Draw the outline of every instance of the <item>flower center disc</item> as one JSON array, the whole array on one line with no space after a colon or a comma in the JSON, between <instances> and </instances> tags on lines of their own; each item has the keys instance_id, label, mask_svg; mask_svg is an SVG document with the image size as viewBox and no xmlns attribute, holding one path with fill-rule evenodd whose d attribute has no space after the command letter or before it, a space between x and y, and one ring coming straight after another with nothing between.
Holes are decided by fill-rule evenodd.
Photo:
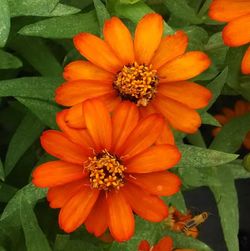
<instances>
[{"instance_id":1,"label":"flower center disc","mask_svg":"<svg viewBox=\"0 0 250 251\"><path fill-rule=\"evenodd\" d=\"M117 190L124 185L124 176L123 171L124 173L125 168L119 161L115 156L111 155L108 151L104 150L102 152L95 156L89 158L85 165L85 169L86 169L89 175L90 182L92 187L101 190L105 190L105 191L113 189L117 189Z\"/></svg>"},{"instance_id":2,"label":"flower center disc","mask_svg":"<svg viewBox=\"0 0 250 251\"><path fill-rule=\"evenodd\" d=\"M139 106L147 106L150 100L154 97L159 80L156 74L156 70L152 69L152 65L147 66L147 65L135 63L129 65L125 65L120 72L116 75L116 79L113 83L113 87L117 90L122 99L131 101L135 103Z\"/></svg>"}]
</instances>

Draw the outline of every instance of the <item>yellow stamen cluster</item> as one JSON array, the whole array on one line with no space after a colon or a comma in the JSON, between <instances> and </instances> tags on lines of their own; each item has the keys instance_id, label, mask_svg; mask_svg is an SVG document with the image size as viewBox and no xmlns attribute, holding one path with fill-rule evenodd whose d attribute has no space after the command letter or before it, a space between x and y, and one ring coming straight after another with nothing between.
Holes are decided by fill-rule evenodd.
<instances>
[{"instance_id":1,"label":"yellow stamen cluster","mask_svg":"<svg viewBox=\"0 0 250 251\"><path fill-rule=\"evenodd\" d=\"M88 161L85 164L85 170L88 172L91 185L94 188L107 191L113 189L117 189L117 190L124 185L124 176L123 171L124 173L125 168L118 160L115 156L111 155L107 150L103 150L102 152L97 155L93 157L89 157Z\"/></svg>"},{"instance_id":2,"label":"yellow stamen cluster","mask_svg":"<svg viewBox=\"0 0 250 251\"><path fill-rule=\"evenodd\" d=\"M150 101L155 95L157 86L159 82L158 78L156 74L157 72L152 67L152 65L138 64L136 62L130 65L125 65L120 72L116 75L116 79L113 84L114 89L116 89L121 97L121 98L125 100L129 100L135 103L139 106L147 106Z\"/></svg>"}]
</instances>

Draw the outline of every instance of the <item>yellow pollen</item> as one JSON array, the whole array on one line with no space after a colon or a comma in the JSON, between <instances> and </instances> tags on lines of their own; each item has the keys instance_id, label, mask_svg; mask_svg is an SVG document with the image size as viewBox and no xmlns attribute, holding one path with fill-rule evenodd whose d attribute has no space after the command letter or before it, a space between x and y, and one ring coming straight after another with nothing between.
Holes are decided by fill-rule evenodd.
<instances>
[{"instance_id":1,"label":"yellow pollen","mask_svg":"<svg viewBox=\"0 0 250 251\"><path fill-rule=\"evenodd\" d=\"M92 187L97 189L102 190L108 191L112 189L117 189L117 190L124 185L124 175L123 173L126 168L122 165L116 157L110 154L107 150L103 150L102 152L97 155L93 157L89 157L89 158L84 165L85 169L88 173L90 182Z\"/></svg>"},{"instance_id":2,"label":"yellow pollen","mask_svg":"<svg viewBox=\"0 0 250 251\"><path fill-rule=\"evenodd\" d=\"M139 106L147 106L150 101L154 96L156 92L157 86L159 82L157 75L157 71L152 68L152 65L138 64L136 62L130 65L125 65L120 72L117 73L115 81L113 82L113 86L118 92L122 99L131 101L135 103Z\"/></svg>"}]
</instances>

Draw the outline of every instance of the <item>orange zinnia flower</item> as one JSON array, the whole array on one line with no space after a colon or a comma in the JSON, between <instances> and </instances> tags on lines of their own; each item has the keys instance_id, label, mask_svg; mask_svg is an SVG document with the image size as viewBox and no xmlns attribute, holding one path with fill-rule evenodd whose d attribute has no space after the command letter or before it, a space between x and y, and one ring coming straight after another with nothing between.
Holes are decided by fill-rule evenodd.
<instances>
[{"instance_id":1,"label":"orange zinnia flower","mask_svg":"<svg viewBox=\"0 0 250 251\"><path fill-rule=\"evenodd\" d=\"M224 125L231 121L233 118L241 116L250 112L250 103L242 100L238 100L235 104L234 108L231 109L226 107L222 109L222 114L218 114L214 116L220 123L222 125ZM246 136L243 142L243 145L248 149L250 149L250 131L249 131ZM219 132L221 129L221 127L216 127L212 132L215 137Z\"/></svg>"},{"instance_id":2,"label":"orange zinnia flower","mask_svg":"<svg viewBox=\"0 0 250 251\"><path fill-rule=\"evenodd\" d=\"M128 29L119 18L113 17L105 23L103 31L104 41L101 39L89 33L80 33L74 37L74 44L77 49L88 61L75 61L66 66L64 72L64 78L68 81L56 90L56 102L65 106L74 106L69 111L66 117L67 122L73 127L83 127L85 122L81 118L81 107L80 103L88 98L95 97L102 98L111 111L121 100L128 100L136 104L140 109L142 116L156 112L163 114L167 121L173 128L187 133L191 133L195 132L201 123L200 115L194 110L205 107L208 103L211 97L211 92L204 87L187 80L196 76L207 69L210 64L210 60L207 55L202 52L198 51L185 52L188 44L188 37L184 32L180 31L162 38L163 30L163 20L161 16L157 14L148 14L141 19L137 26L133 40L131 35Z\"/></svg>"},{"instance_id":3,"label":"orange zinnia flower","mask_svg":"<svg viewBox=\"0 0 250 251\"><path fill-rule=\"evenodd\" d=\"M166 224L172 231L179 232L183 232L183 230L185 226L186 222L187 222L193 218L193 215L189 212L188 212L185 214L182 213L175 208L176 207L171 206L169 209L169 215L167 219L166 220ZM184 232L187 236L190 236L194 238L197 238L198 234L198 230L197 227L193 227L187 231Z\"/></svg>"},{"instance_id":4,"label":"orange zinnia flower","mask_svg":"<svg viewBox=\"0 0 250 251\"><path fill-rule=\"evenodd\" d=\"M150 247L150 245L148 241L146 240L142 240L139 245L138 247L138 251L174 251L197 251L193 249L173 249L173 241L170 237L166 236L165 236L154 246Z\"/></svg>"},{"instance_id":5,"label":"orange zinnia flower","mask_svg":"<svg viewBox=\"0 0 250 251\"><path fill-rule=\"evenodd\" d=\"M228 22L228 23L223 30L222 34L223 38L225 44L231 47L236 47L244 45L250 43L250 0L213 0L209 11L209 15L212 19L223 22ZM249 46L243 58L241 66L242 73L246 74L250 74L250 46Z\"/></svg>"},{"instance_id":6,"label":"orange zinnia flower","mask_svg":"<svg viewBox=\"0 0 250 251\"><path fill-rule=\"evenodd\" d=\"M100 237L108 227L114 238L118 241L128 240L134 233L134 220L133 211L144 219L156 222L162 221L168 214L168 209L159 196L166 196L174 194L179 190L181 182L178 176L165 170L176 164L180 158L180 153L174 145L154 145L164 124L164 120L161 115L152 114L139 121L139 113L136 105L129 102L122 102L114 111L111 116L106 107L99 99L84 101L83 106L83 112L87 128L83 130L69 128L64 119L65 111L60 112L57 116L57 123L61 131L51 130L45 131L41 137L42 147L50 154L60 159L45 163L36 168L33 174L33 182L36 186L49 188L47 197L52 208L61 208L59 215L59 225L66 232L72 232L84 223L88 231Z\"/></svg>"}]
</instances>

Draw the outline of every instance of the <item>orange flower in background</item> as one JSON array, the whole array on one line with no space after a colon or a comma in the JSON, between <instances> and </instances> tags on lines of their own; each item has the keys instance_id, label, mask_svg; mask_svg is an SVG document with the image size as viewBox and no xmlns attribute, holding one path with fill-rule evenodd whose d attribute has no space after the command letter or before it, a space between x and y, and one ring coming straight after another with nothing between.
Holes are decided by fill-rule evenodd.
<instances>
[{"instance_id":1,"label":"orange flower in background","mask_svg":"<svg viewBox=\"0 0 250 251\"><path fill-rule=\"evenodd\" d=\"M223 30L222 35L225 44L231 47L236 47L244 45L250 43L250 0L213 0L210 6L209 15L212 19L219 21L228 23ZM242 73L246 74L250 74L250 46L249 46L243 58L241 66Z\"/></svg>"},{"instance_id":2,"label":"orange flower in background","mask_svg":"<svg viewBox=\"0 0 250 251\"><path fill-rule=\"evenodd\" d=\"M156 245L151 247L148 241L146 240L142 240L139 245L138 247L138 251L174 251L197 251L193 249L173 249L173 241L170 237L166 236L162 238Z\"/></svg>"},{"instance_id":3,"label":"orange flower in background","mask_svg":"<svg viewBox=\"0 0 250 251\"><path fill-rule=\"evenodd\" d=\"M206 88L188 80L198 75L207 69L211 61L205 53L198 51L185 52L188 44L188 36L180 30L174 34L163 37L163 18L157 14L148 14L141 19L136 28L133 39L128 29L119 18L113 17L105 22L103 32L104 40L88 33L80 33L74 37L74 44L77 49L88 61L75 61L66 66L64 72L64 77L67 81L56 90L56 102L65 106L72 107L66 116L66 120L71 127L82 128L86 125L82 117L81 102L92 97L100 97L111 112L121 100L127 100L139 106L142 117L155 112L160 113L165 117L167 124L178 130L188 133L193 133L197 130L201 123L200 115L195 110L205 107L211 98L211 92Z\"/></svg>"},{"instance_id":4,"label":"orange flower in background","mask_svg":"<svg viewBox=\"0 0 250 251\"><path fill-rule=\"evenodd\" d=\"M175 207L171 206L169 208L169 215L167 219L166 220L166 224L168 228L175 232L183 232L188 236L190 236L194 238L197 238L198 234L198 228L195 226L191 228L186 231L184 231L185 224L189 221L194 217L190 212L188 212L184 214L177 210Z\"/></svg>"},{"instance_id":5,"label":"orange flower in background","mask_svg":"<svg viewBox=\"0 0 250 251\"><path fill-rule=\"evenodd\" d=\"M250 112L250 103L242 100L238 100L232 109L228 108L223 108L222 110L222 114L218 114L214 116L222 126L226 124L236 117L237 117L241 116ZM250 131L249 131L246 136L243 142L243 145L248 149L250 149ZM216 127L212 132L214 137L215 136L219 133L219 132L221 129L221 127Z\"/></svg>"},{"instance_id":6,"label":"orange flower in background","mask_svg":"<svg viewBox=\"0 0 250 251\"><path fill-rule=\"evenodd\" d=\"M109 228L112 236L118 241L128 240L134 234L134 219L133 212L145 219L154 222L159 222L168 216L168 208L159 197L175 194L180 188L181 183L179 177L166 170L174 166L180 160L180 153L174 145L155 145L165 121L161 115L153 114L139 120L139 113L136 105L129 102L123 102L117 106L111 116L106 107L100 100L94 99L83 102L83 112L86 125L86 129L72 129L64 122L65 110L57 114L57 123L61 131L51 130L45 131L41 137L41 145L47 152L60 160L47 162L37 167L33 173L33 182L37 187L49 187L47 198L52 208L61 208L59 215L59 225L66 232L70 233L83 224L85 224L87 230L99 237Z\"/></svg>"}]
</instances>

